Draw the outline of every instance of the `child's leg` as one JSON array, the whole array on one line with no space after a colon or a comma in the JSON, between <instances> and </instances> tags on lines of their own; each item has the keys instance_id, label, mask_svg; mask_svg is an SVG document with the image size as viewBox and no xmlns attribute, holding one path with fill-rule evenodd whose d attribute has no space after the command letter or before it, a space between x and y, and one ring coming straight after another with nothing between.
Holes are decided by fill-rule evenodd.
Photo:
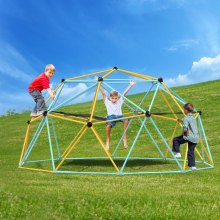
<instances>
[{"instance_id":1,"label":"child's leg","mask_svg":"<svg viewBox=\"0 0 220 220\"><path fill-rule=\"evenodd\" d=\"M46 109L46 105L43 97L41 93L37 90L32 90L34 91L29 92L30 94L33 98L36 103L35 108L34 106L33 112L41 111L45 111Z\"/></svg>"},{"instance_id":2,"label":"child's leg","mask_svg":"<svg viewBox=\"0 0 220 220\"><path fill-rule=\"evenodd\" d=\"M112 125L111 124L107 124L106 129L106 149L109 150L110 144L110 137Z\"/></svg>"},{"instance_id":3,"label":"child's leg","mask_svg":"<svg viewBox=\"0 0 220 220\"><path fill-rule=\"evenodd\" d=\"M182 134L181 136L175 137L173 140L173 146L172 151L178 153L180 153L180 145L187 142L188 141L184 140Z\"/></svg>"},{"instance_id":4,"label":"child's leg","mask_svg":"<svg viewBox=\"0 0 220 220\"><path fill-rule=\"evenodd\" d=\"M44 98L41 93L38 95L37 102L37 111L41 112L46 110L46 106Z\"/></svg>"},{"instance_id":5,"label":"child's leg","mask_svg":"<svg viewBox=\"0 0 220 220\"><path fill-rule=\"evenodd\" d=\"M126 132L123 139L125 149L126 148L128 147L127 140L127 132ZM124 132L125 132L128 126L129 121L128 120L124 120Z\"/></svg>"},{"instance_id":6,"label":"child's leg","mask_svg":"<svg viewBox=\"0 0 220 220\"><path fill-rule=\"evenodd\" d=\"M196 144L191 142L188 142L188 166L190 167L194 167L195 165L195 159L194 150L196 146Z\"/></svg>"}]
</instances>

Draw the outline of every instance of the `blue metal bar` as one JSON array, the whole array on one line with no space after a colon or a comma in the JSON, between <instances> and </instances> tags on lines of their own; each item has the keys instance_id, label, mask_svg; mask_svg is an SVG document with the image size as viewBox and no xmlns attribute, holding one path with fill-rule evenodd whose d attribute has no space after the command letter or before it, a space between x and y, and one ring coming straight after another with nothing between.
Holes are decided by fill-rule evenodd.
<instances>
[{"instance_id":1,"label":"blue metal bar","mask_svg":"<svg viewBox=\"0 0 220 220\"><path fill-rule=\"evenodd\" d=\"M150 88L145 95L139 104L139 106L141 106L149 93L151 91L155 84L152 83L151 87Z\"/></svg>"},{"instance_id":2,"label":"blue metal bar","mask_svg":"<svg viewBox=\"0 0 220 220\"><path fill-rule=\"evenodd\" d=\"M203 135L206 145L207 151L208 149L209 156L211 160L212 163L213 161L212 156L210 150L208 142L206 136L204 128L202 122L200 115L198 117L199 123L200 123Z\"/></svg>"},{"instance_id":3,"label":"blue metal bar","mask_svg":"<svg viewBox=\"0 0 220 220\"><path fill-rule=\"evenodd\" d=\"M51 141L50 130L49 125L48 118L46 115L46 122L48 135L48 139L50 148L51 159L53 172L54 171L56 170L55 167L54 159L52 145Z\"/></svg>"},{"instance_id":4,"label":"blue metal bar","mask_svg":"<svg viewBox=\"0 0 220 220\"><path fill-rule=\"evenodd\" d=\"M61 155L59 146L57 137L54 123L53 117L50 117L52 124L52 128L55 141L58 154L58 158L61 158Z\"/></svg>"},{"instance_id":5,"label":"blue metal bar","mask_svg":"<svg viewBox=\"0 0 220 220\"><path fill-rule=\"evenodd\" d=\"M123 133L123 134L118 143L113 153L112 152L112 156L113 158L118 149L125 135L125 134L127 131L132 121L132 118L129 122L129 123L126 129Z\"/></svg>"},{"instance_id":6,"label":"blue metal bar","mask_svg":"<svg viewBox=\"0 0 220 220\"><path fill-rule=\"evenodd\" d=\"M195 172L200 170L204 170L211 169L214 167L206 167L202 168L198 168L195 170L187 170L184 172Z\"/></svg>"},{"instance_id":7,"label":"blue metal bar","mask_svg":"<svg viewBox=\"0 0 220 220\"><path fill-rule=\"evenodd\" d=\"M69 102L75 99L81 95L95 87L97 84L98 83L95 84L81 92L75 95L74 93L74 96L68 99L54 108L50 110L51 111L49 112L54 111L63 106Z\"/></svg>"},{"instance_id":8,"label":"blue metal bar","mask_svg":"<svg viewBox=\"0 0 220 220\"><path fill-rule=\"evenodd\" d=\"M198 125L199 133L199 137L201 140L202 142L202 136L203 138L201 125L198 119ZM206 157L205 155L205 152L202 146L201 147L202 154L203 160L204 162ZM208 158L207 157L207 159L208 159Z\"/></svg>"},{"instance_id":9,"label":"blue metal bar","mask_svg":"<svg viewBox=\"0 0 220 220\"><path fill-rule=\"evenodd\" d=\"M156 142L147 128L145 124L144 127L149 136L156 147L158 151L164 160L165 157L163 153L160 149L157 143ZM143 122L141 118L139 118L139 121L142 123Z\"/></svg>"},{"instance_id":10,"label":"blue metal bar","mask_svg":"<svg viewBox=\"0 0 220 220\"><path fill-rule=\"evenodd\" d=\"M183 104L187 103L185 100L176 93L170 88L169 89L172 94L173 95L179 99L183 101L182 102Z\"/></svg>"},{"instance_id":11,"label":"blue metal bar","mask_svg":"<svg viewBox=\"0 0 220 220\"><path fill-rule=\"evenodd\" d=\"M180 99L173 94L172 94L175 98L177 100L181 103L184 104L186 104L186 102ZM162 90L166 93L170 95L161 85L160 88Z\"/></svg>"},{"instance_id":12,"label":"blue metal bar","mask_svg":"<svg viewBox=\"0 0 220 220\"><path fill-rule=\"evenodd\" d=\"M95 174L104 175L119 175L119 173L117 172L92 172L86 171L88 172L80 171L65 171L55 170L54 173L59 174L93 174L97 175Z\"/></svg>"},{"instance_id":13,"label":"blue metal bar","mask_svg":"<svg viewBox=\"0 0 220 220\"><path fill-rule=\"evenodd\" d=\"M152 99L151 103L148 109L149 113L150 112L155 99L158 91L159 85L158 83L155 91L154 94L154 95Z\"/></svg>"},{"instance_id":14,"label":"blue metal bar","mask_svg":"<svg viewBox=\"0 0 220 220\"><path fill-rule=\"evenodd\" d=\"M182 172L184 172L184 171L181 165L177 159L176 157L175 159L175 157L167 142L158 128L155 123L153 119L152 118L151 116L150 119L154 127L158 133L165 144L165 145L173 157L179 167Z\"/></svg>"},{"instance_id":15,"label":"blue metal bar","mask_svg":"<svg viewBox=\"0 0 220 220\"><path fill-rule=\"evenodd\" d=\"M138 109L143 112L145 112L145 110L138 106L133 102L131 101L120 93L118 92L120 95L122 97L127 101ZM106 83L104 81L103 84L107 86L109 88L113 90L115 89L113 88Z\"/></svg>"},{"instance_id":16,"label":"blue metal bar","mask_svg":"<svg viewBox=\"0 0 220 220\"><path fill-rule=\"evenodd\" d=\"M30 153L32 150L39 136L42 131L43 128L45 124L45 122L44 118L43 118L40 123L38 127L36 132L35 132L34 136L31 141L25 153L22 161L21 164L23 164L26 159L27 161L27 159L30 154Z\"/></svg>"},{"instance_id":17,"label":"blue metal bar","mask_svg":"<svg viewBox=\"0 0 220 220\"><path fill-rule=\"evenodd\" d=\"M50 112L50 109L53 108L56 103L63 88L65 83L63 83L55 95L55 99L52 101L47 110Z\"/></svg>"},{"instance_id":18,"label":"blue metal bar","mask_svg":"<svg viewBox=\"0 0 220 220\"><path fill-rule=\"evenodd\" d=\"M180 171L154 171L156 172L151 171L153 172L149 171L144 172L146 171L141 171L139 172L124 172L123 175L133 175L137 174L135 175L142 174L171 174L184 173Z\"/></svg>"},{"instance_id":19,"label":"blue metal bar","mask_svg":"<svg viewBox=\"0 0 220 220\"><path fill-rule=\"evenodd\" d=\"M132 145L124 162L123 165L120 170L120 173L123 173L123 171L128 160L128 158L129 158L132 151L138 139L143 128L145 121L146 123L147 117L144 118L146 119L144 119L142 124L138 132Z\"/></svg>"}]
</instances>

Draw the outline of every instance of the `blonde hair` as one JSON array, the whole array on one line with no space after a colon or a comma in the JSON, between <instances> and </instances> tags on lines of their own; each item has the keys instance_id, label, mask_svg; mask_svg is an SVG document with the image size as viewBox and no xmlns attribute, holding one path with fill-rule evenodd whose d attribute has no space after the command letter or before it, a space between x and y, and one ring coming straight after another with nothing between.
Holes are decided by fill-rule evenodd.
<instances>
[{"instance_id":1,"label":"blonde hair","mask_svg":"<svg viewBox=\"0 0 220 220\"><path fill-rule=\"evenodd\" d=\"M54 72L56 71L55 66L52 64L47 64L45 68L45 72L48 72L46 71L50 70Z\"/></svg>"},{"instance_id":2,"label":"blonde hair","mask_svg":"<svg viewBox=\"0 0 220 220\"><path fill-rule=\"evenodd\" d=\"M110 92L110 97L113 97L118 96L118 92L114 90Z\"/></svg>"}]
</instances>

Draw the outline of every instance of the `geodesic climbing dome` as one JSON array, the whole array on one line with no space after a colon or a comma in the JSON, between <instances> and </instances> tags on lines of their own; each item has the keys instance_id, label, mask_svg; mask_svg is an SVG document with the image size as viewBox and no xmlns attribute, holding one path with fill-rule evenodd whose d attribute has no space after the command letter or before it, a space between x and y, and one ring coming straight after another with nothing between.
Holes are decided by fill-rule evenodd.
<instances>
[{"instance_id":1,"label":"geodesic climbing dome","mask_svg":"<svg viewBox=\"0 0 220 220\"><path fill-rule=\"evenodd\" d=\"M187 157L188 145L181 146L182 159L176 159L172 151L172 139L182 131L182 125L176 120L185 115L182 107L186 102L177 94L171 89L166 86L162 78L157 78L121 69L114 67L114 68L66 79L62 79L56 90L55 100L47 100L48 106L47 110L40 116L28 120L28 124L19 164L19 168L55 173L96 174L139 174L162 173L182 173L192 171L187 166ZM111 144L110 151L106 150L105 145L106 110L103 102L100 98L100 85L104 88L107 93L113 90L118 90L120 97L132 78L136 81L134 88L136 94L124 97L123 112L124 118L109 120L107 122L129 119L127 130L123 131L119 122L112 130L111 135ZM214 167L211 153L202 122L200 111L195 110L194 115L197 121L199 133L199 143L195 149L197 171ZM125 150L122 146L122 141L126 131L128 134L129 148ZM88 101L92 98L93 101Z\"/></svg>"}]
</instances>

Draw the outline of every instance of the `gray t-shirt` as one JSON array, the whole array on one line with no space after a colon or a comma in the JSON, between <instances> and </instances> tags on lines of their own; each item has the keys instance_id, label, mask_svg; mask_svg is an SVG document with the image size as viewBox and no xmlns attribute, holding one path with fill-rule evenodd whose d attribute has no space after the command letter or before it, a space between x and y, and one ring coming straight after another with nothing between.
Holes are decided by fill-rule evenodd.
<instances>
[{"instance_id":1,"label":"gray t-shirt","mask_svg":"<svg viewBox=\"0 0 220 220\"><path fill-rule=\"evenodd\" d=\"M183 136L184 139L193 143L197 143L199 142L198 135L198 131L196 123L196 119L195 118L192 114L193 113L189 113L188 115L184 117L183 122L183 131L184 133L188 133L187 136Z\"/></svg>"}]
</instances>

